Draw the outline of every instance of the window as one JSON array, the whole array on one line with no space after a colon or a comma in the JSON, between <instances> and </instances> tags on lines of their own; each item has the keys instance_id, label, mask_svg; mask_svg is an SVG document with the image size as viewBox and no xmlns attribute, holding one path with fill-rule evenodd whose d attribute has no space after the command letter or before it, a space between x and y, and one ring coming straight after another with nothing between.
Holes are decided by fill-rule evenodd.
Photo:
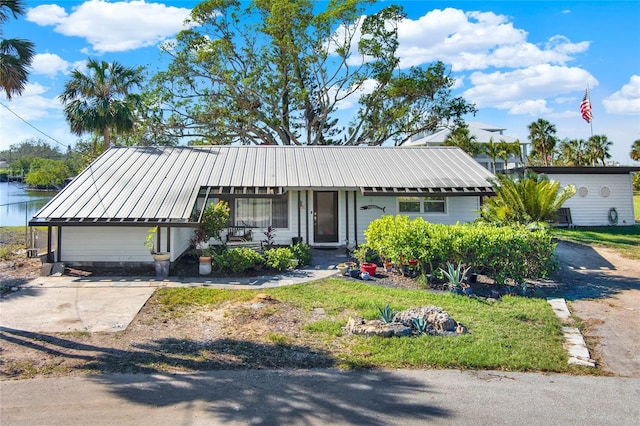
<instances>
[{"instance_id":1,"label":"window","mask_svg":"<svg viewBox=\"0 0 640 426\"><path fill-rule=\"evenodd\" d=\"M445 197L430 197L424 199L424 213L446 213Z\"/></svg>"},{"instance_id":2,"label":"window","mask_svg":"<svg viewBox=\"0 0 640 426\"><path fill-rule=\"evenodd\" d=\"M277 228L288 228L288 198L286 194L284 196L269 198L237 198L235 201L235 208L233 213L233 221L236 226L241 226L263 228L270 226Z\"/></svg>"},{"instance_id":3,"label":"window","mask_svg":"<svg viewBox=\"0 0 640 426\"><path fill-rule=\"evenodd\" d=\"M399 209L400 213L420 213L421 209L420 197L399 197Z\"/></svg>"},{"instance_id":4,"label":"window","mask_svg":"<svg viewBox=\"0 0 640 426\"><path fill-rule=\"evenodd\" d=\"M419 213L446 213L446 201L445 197L427 197L423 198L419 197L399 197L398 200L399 208L399 212L412 214Z\"/></svg>"}]
</instances>

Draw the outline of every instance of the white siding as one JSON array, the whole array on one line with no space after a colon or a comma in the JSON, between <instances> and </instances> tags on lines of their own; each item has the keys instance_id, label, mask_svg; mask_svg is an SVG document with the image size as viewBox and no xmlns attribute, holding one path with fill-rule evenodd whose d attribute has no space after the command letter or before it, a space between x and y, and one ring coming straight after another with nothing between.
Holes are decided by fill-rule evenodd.
<instances>
[{"instance_id":1,"label":"white siding","mask_svg":"<svg viewBox=\"0 0 640 426\"><path fill-rule=\"evenodd\" d=\"M562 187L572 184L576 187L576 194L564 203L563 207L570 208L573 224L580 226L609 226L608 215L610 208L616 208L618 215L618 225L624 226L634 224L633 194L630 174L548 174L549 178L560 182ZM600 194L603 187L608 187L610 194L607 198ZM579 195L578 189L585 186L587 193L585 197Z\"/></svg>"},{"instance_id":2,"label":"white siding","mask_svg":"<svg viewBox=\"0 0 640 426\"><path fill-rule=\"evenodd\" d=\"M63 227L62 232L62 261L68 263L87 264L92 262L129 263L145 263L153 261L148 249L144 244L150 228L142 227L130 227L102 226L100 227ZM173 261L189 247L189 242L194 230L190 228L171 228L171 261ZM162 249L166 248L167 234L167 228L163 227L161 231L162 243Z\"/></svg>"}]
</instances>

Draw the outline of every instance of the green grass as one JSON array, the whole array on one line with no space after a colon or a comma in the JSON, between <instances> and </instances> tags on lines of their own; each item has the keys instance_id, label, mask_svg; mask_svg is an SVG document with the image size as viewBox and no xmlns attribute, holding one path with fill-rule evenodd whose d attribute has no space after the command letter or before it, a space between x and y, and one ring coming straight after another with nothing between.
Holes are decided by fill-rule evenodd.
<instances>
[{"instance_id":1,"label":"green grass","mask_svg":"<svg viewBox=\"0 0 640 426\"><path fill-rule=\"evenodd\" d=\"M495 369L519 371L581 371L567 365L567 356L562 345L561 324L545 300L516 297L504 297L497 302L448 294L438 294L417 290L394 289L336 279L327 279L315 282L260 291L279 299L278 310L299 309L309 317L315 308L322 308L327 316L320 320L303 322L298 329L289 331L291 339L281 333L268 335L273 345L303 344L311 350L328 354L338 368L436 368ZM398 311L411 307L436 305L447 311L454 319L468 327L470 333L459 337L421 336L417 337L385 338L344 335L342 329L349 316L357 315L369 319L378 319L379 309L387 304ZM159 290L155 299L168 312L179 313L193 304L214 307L229 301L248 300L257 293L250 291L204 289L168 288Z\"/></svg>"},{"instance_id":2,"label":"green grass","mask_svg":"<svg viewBox=\"0 0 640 426\"><path fill-rule=\"evenodd\" d=\"M554 228L553 233L556 237L564 240L592 245L596 245L613 248L617 250L624 256L631 259L640 259L640 224L632 226L606 227L581 227L574 229L560 229Z\"/></svg>"}]
</instances>

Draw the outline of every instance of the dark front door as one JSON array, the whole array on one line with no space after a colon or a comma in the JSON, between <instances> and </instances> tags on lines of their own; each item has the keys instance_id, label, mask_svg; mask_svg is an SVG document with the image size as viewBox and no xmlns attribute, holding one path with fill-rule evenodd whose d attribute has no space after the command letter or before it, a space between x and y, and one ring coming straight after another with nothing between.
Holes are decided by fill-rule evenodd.
<instances>
[{"instance_id":1,"label":"dark front door","mask_svg":"<svg viewBox=\"0 0 640 426\"><path fill-rule=\"evenodd\" d=\"M314 211L313 215L314 223L314 242L318 243L329 242L338 242L338 192L314 192Z\"/></svg>"}]
</instances>

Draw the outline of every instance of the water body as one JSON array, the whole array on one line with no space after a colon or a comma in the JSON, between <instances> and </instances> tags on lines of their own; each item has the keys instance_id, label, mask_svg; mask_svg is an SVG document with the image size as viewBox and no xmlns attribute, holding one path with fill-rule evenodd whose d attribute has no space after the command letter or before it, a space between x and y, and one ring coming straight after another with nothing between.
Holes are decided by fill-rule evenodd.
<instances>
[{"instance_id":1,"label":"water body","mask_svg":"<svg viewBox=\"0 0 640 426\"><path fill-rule=\"evenodd\" d=\"M57 192L31 191L27 190L25 185L20 183L8 183L4 182L0 184L0 226L26 226L36 212L44 206Z\"/></svg>"}]
</instances>

